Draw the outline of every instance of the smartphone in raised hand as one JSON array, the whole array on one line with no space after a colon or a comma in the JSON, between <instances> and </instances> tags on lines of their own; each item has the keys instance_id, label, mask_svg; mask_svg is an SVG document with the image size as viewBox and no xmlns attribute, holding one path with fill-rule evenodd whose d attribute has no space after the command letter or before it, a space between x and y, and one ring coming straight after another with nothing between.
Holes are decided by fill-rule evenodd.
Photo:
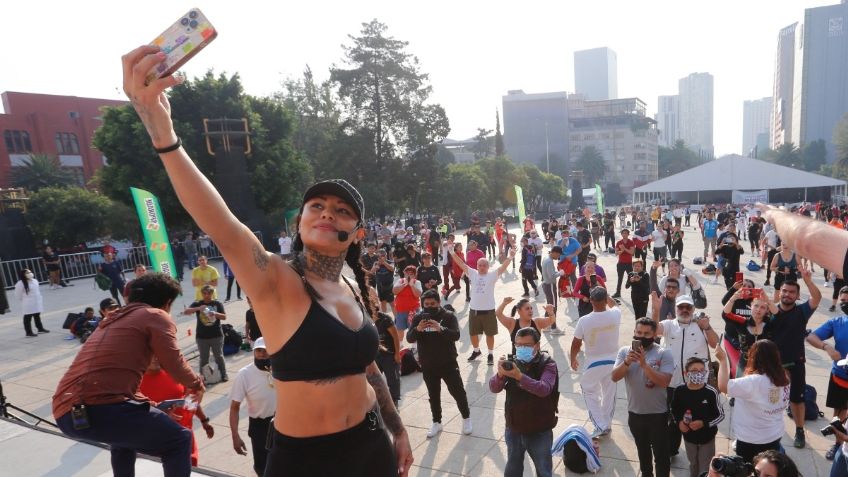
<instances>
[{"instance_id":1,"label":"smartphone in raised hand","mask_svg":"<svg viewBox=\"0 0 848 477\"><path fill-rule=\"evenodd\" d=\"M151 45L159 47L167 56L162 62L152 68L146 77L146 84L157 79L171 75L217 37L218 32L211 24L205 15L197 8L192 8L161 34L154 39Z\"/></svg>"}]
</instances>

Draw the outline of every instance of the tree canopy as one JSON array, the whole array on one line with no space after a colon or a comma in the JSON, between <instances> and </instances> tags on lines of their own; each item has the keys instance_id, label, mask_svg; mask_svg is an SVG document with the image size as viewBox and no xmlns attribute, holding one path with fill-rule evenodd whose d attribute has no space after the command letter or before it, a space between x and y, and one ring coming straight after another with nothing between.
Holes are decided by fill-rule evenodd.
<instances>
[{"instance_id":1,"label":"tree canopy","mask_svg":"<svg viewBox=\"0 0 848 477\"><path fill-rule=\"evenodd\" d=\"M66 170L61 165L57 157L44 154L30 154L21 166L13 168L11 180L12 184L17 187L21 187L31 191L37 191L46 187L61 187L73 184L74 180L73 176Z\"/></svg>"},{"instance_id":2,"label":"tree canopy","mask_svg":"<svg viewBox=\"0 0 848 477\"><path fill-rule=\"evenodd\" d=\"M702 164L706 161L696 153L687 147L683 140L678 140L672 148L659 146L658 151L658 178L664 178L679 173Z\"/></svg>"},{"instance_id":3,"label":"tree canopy","mask_svg":"<svg viewBox=\"0 0 848 477\"><path fill-rule=\"evenodd\" d=\"M593 186L605 177L606 171L606 167L603 156L599 150L595 147L590 145L583 148L578 159L573 166L573 170L582 170L585 186Z\"/></svg>"}]
</instances>

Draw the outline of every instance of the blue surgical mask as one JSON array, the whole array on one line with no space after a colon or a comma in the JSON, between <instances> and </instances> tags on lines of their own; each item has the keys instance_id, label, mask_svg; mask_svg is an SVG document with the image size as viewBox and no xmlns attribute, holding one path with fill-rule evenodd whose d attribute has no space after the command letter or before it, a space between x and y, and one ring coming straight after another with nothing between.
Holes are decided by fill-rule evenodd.
<instances>
[{"instance_id":1,"label":"blue surgical mask","mask_svg":"<svg viewBox=\"0 0 848 477\"><path fill-rule=\"evenodd\" d=\"M527 362L531 362L534 356L535 351L533 346L516 346L516 353L515 357L518 361Z\"/></svg>"}]
</instances>

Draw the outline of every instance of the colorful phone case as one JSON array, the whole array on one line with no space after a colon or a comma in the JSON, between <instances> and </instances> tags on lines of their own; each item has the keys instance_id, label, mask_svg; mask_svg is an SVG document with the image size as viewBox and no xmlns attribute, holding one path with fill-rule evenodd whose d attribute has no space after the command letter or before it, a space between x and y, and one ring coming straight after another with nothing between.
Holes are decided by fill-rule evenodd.
<instances>
[{"instance_id":1,"label":"colorful phone case","mask_svg":"<svg viewBox=\"0 0 848 477\"><path fill-rule=\"evenodd\" d=\"M147 83L159 78L173 74L184 64L217 37L217 32L202 12L197 8L193 8L184 15L150 44L160 47L167 55L166 59L152 69L148 74L146 79Z\"/></svg>"}]
</instances>

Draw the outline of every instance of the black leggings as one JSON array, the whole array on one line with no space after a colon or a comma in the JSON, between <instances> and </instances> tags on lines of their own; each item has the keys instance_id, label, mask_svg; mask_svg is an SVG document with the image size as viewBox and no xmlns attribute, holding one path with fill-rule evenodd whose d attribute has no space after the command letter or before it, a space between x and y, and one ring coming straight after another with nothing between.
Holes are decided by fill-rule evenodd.
<instances>
[{"instance_id":1,"label":"black leggings","mask_svg":"<svg viewBox=\"0 0 848 477\"><path fill-rule=\"evenodd\" d=\"M678 260L682 260L683 243L682 240L675 242L671 245L670 252L671 258L677 258Z\"/></svg>"},{"instance_id":2,"label":"black leggings","mask_svg":"<svg viewBox=\"0 0 848 477\"><path fill-rule=\"evenodd\" d=\"M272 433L272 441L267 460L264 477L274 477L284 475L288 477L313 477L342 475L350 477L397 477L397 463L392 445L387 432L380 426L378 412L370 411L361 423L349 429L329 435L301 438L285 436L275 429Z\"/></svg>"}]
</instances>

